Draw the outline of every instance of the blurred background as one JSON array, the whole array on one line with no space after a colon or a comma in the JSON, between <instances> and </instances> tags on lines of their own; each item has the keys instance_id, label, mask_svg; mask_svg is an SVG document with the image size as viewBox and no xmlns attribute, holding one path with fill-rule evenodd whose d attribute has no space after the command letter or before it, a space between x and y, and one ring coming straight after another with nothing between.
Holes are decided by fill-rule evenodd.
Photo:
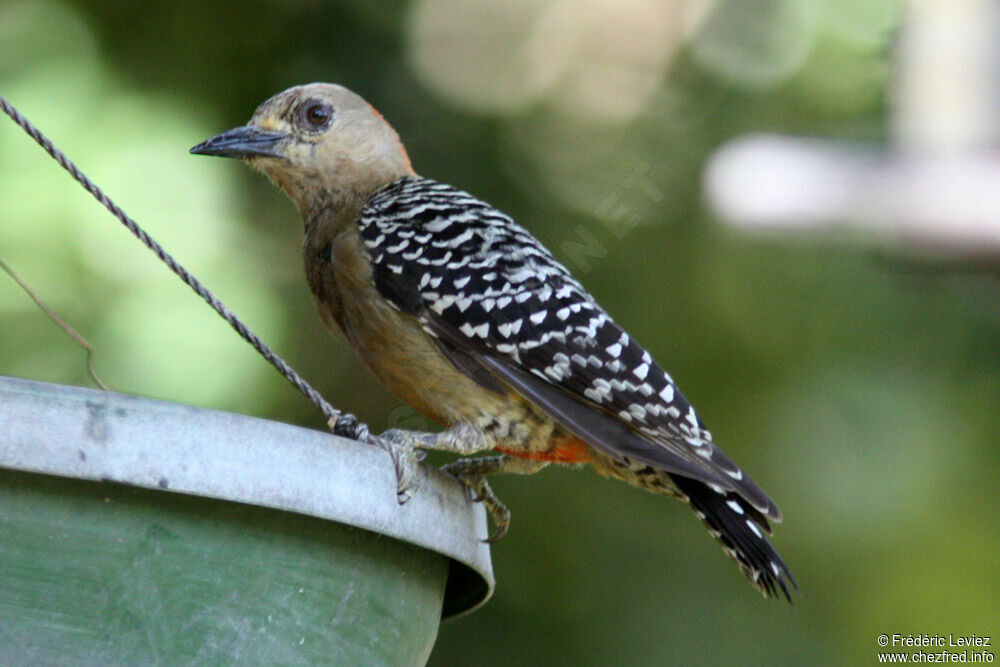
<instances>
[{"instance_id":1,"label":"blurred background","mask_svg":"<svg viewBox=\"0 0 1000 667\"><path fill-rule=\"evenodd\" d=\"M620 323L668 369L728 453L778 502L786 517L773 539L803 589L794 606L760 599L684 506L581 470L549 469L535 476L496 479L493 486L514 513L511 533L492 549L498 590L484 609L443 626L430 664L848 664L875 660L879 633L1000 634L1000 269L995 246L957 247L853 227L815 235L743 227L731 206L718 216L705 195L703 171L720 149L746 133L821 137L849 157L893 152L899 47L907 12L889 0L492 0L181 2L0 0L0 91L329 399L377 428L428 426L373 381L338 334L323 331L305 284L299 253L301 224L291 203L243 164L188 155L188 147L248 119L256 105L287 86L320 80L342 83L370 100L401 133L418 173L468 190L510 214L554 251ZM0 256L95 347L95 368L114 390L323 428L319 414L16 127L0 121ZM0 273L0 375L91 386L83 351L39 311L13 280ZM792 179L780 196L807 193ZM716 199L728 192L726 179L712 184Z\"/></svg>"}]
</instances>

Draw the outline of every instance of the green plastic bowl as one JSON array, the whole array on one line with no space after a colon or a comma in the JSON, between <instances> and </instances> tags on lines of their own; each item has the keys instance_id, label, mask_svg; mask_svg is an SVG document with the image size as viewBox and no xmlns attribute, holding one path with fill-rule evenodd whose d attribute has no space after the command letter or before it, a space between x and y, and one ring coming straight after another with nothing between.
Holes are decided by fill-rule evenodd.
<instances>
[{"instance_id":1,"label":"green plastic bowl","mask_svg":"<svg viewBox=\"0 0 1000 667\"><path fill-rule=\"evenodd\" d=\"M484 512L453 479L424 466L416 495L404 506L396 504L394 470L386 452L325 433L259 419L130 396L0 377L0 664L215 664L222 662L422 665L431 651L441 619L469 612L486 601L494 589Z\"/></svg>"}]
</instances>

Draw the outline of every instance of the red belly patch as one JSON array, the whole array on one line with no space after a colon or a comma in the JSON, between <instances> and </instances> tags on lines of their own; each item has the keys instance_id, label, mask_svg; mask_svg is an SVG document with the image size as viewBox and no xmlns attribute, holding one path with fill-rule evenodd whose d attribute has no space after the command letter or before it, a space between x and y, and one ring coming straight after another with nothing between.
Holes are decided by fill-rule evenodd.
<instances>
[{"instance_id":1,"label":"red belly patch","mask_svg":"<svg viewBox=\"0 0 1000 667\"><path fill-rule=\"evenodd\" d=\"M589 446L577 438L571 437L558 440L551 449L544 451L532 451L498 447L495 451L525 459L558 463L586 463L592 459Z\"/></svg>"}]
</instances>

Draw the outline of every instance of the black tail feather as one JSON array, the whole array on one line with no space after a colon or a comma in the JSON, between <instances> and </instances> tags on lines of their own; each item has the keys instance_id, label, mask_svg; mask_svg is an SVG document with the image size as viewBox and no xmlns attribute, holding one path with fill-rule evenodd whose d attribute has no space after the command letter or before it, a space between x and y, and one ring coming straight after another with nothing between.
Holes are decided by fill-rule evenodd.
<instances>
[{"instance_id":1,"label":"black tail feather","mask_svg":"<svg viewBox=\"0 0 1000 667\"><path fill-rule=\"evenodd\" d=\"M730 492L717 491L702 482L679 476L670 475L676 486L686 497L695 512L721 544L724 551L735 560L748 579L767 597L776 597L780 591L788 601L792 602L789 584L797 591L798 586L784 562L764 535L772 533L769 524L762 515L739 496Z\"/></svg>"}]
</instances>

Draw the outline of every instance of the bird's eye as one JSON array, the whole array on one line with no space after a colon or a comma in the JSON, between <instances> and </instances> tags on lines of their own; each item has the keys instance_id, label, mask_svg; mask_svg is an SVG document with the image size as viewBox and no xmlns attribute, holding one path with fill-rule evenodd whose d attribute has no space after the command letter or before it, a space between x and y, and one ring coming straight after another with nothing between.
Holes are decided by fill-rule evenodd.
<instances>
[{"instance_id":1,"label":"bird's eye","mask_svg":"<svg viewBox=\"0 0 1000 667\"><path fill-rule=\"evenodd\" d=\"M328 126L333 116L333 110L328 104L321 102L314 101L307 103L301 107L299 113L300 119L307 128L315 130L323 129Z\"/></svg>"}]
</instances>

